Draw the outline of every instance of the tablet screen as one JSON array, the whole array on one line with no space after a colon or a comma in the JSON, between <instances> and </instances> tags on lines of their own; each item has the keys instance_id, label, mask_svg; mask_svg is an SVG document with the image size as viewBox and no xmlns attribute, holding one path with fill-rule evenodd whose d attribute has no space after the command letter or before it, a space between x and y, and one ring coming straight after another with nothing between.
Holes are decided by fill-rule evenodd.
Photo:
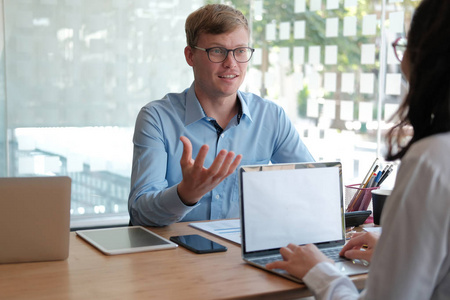
<instances>
[{"instance_id":1,"label":"tablet screen","mask_svg":"<svg viewBox=\"0 0 450 300\"><path fill-rule=\"evenodd\" d=\"M126 227L90 230L79 231L75 232L81 237L106 254L117 254L164 249L171 248L175 248L176 244L142 227L138 226L131 227Z\"/></svg>"}]
</instances>

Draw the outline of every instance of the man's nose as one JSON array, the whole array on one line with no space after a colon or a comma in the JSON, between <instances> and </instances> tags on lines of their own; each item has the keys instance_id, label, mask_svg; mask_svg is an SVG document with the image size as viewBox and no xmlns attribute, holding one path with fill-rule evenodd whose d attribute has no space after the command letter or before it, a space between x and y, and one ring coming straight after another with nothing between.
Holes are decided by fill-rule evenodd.
<instances>
[{"instance_id":1,"label":"man's nose","mask_svg":"<svg viewBox=\"0 0 450 300\"><path fill-rule=\"evenodd\" d=\"M235 58L234 57L233 51L229 51L227 56L223 63L225 67L232 68L236 66L237 62Z\"/></svg>"}]
</instances>

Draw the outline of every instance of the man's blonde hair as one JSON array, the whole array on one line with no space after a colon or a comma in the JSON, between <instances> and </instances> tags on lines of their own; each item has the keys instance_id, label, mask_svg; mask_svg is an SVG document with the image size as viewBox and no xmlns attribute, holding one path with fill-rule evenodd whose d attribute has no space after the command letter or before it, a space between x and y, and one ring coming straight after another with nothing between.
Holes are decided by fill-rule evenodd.
<instances>
[{"instance_id":1,"label":"man's blonde hair","mask_svg":"<svg viewBox=\"0 0 450 300\"><path fill-rule=\"evenodd\" d=\"M227 5L217 4L208 4L191 13L186 20L185 27L187 45L192 47L197 45L199 35L203 33L212 34L220 34L233 31L239 27L243 27L249 32L248 22L244 15L239 11Z\"/></svg>"}]
</instances>

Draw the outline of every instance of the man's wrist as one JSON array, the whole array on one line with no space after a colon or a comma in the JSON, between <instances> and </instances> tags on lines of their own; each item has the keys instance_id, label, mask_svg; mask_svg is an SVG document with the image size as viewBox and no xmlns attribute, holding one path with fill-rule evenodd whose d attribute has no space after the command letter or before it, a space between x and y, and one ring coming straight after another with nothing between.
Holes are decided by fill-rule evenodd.
<instances>
[{"instance_id":1,"label":"man's wrist","mask_svg":"<svg viewBox=\"0 0 450 300\"><path fill-rule=\"evenodd\" d=\"M180 193L180 186L183 184L179 183L177 187L177 192L179 199L180 197L181 202L187 206L192 206L196 205L199 200L199 199L195 201L196 200L192 201L193 200L189 201L183 194L184 193ZM181 188L182 190L182 187Z\"/></svg>"}]
</instances>

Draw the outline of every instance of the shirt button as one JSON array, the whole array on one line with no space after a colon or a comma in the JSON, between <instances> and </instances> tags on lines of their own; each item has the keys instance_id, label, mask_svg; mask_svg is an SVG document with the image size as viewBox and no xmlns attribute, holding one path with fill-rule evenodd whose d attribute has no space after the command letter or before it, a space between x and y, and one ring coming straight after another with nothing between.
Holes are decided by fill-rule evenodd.
<instances>
[{"instance_id":1,"label":"shirt button","mask_svg":"<svg viewBox=\"0 0 450 300\"><path fill-rule=\"evenodd\" d=\"M221 197L218 195L216 195L215 198L218 199Z\"/></svg>"},{"instance_id":2,"label":"shirt button","mask_svg":"<svg viewBox=\"0 0 450 300\"><path fill-rule=\"evenodd\" d=\"M222 138L224 138L224 134L222 132L221 137Z\"/></svg>"}]
</instances>

